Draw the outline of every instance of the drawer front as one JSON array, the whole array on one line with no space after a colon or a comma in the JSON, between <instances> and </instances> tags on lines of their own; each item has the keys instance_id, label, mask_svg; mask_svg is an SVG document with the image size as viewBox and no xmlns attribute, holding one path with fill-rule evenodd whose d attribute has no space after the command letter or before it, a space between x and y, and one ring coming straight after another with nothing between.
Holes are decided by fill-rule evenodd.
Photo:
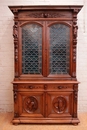
<instances>
[{"instance_id":1,"label":"drawer front","mask_svg":"<svg viewBox=\"0 0 87 130\"><path fill-rule=\"evenodd\" d=\"M28 91L30 91L35 90L33 91L39 90L40 90L40 91L44 89L44 85L42 84L19 84L18 87L18 89L22 91L22 90L25 91L23 90Z\"/></svg>"},{"instance_id":2,"label":"drawer front","mask_svg":"<svg viewBox=\"0 0 87 130\"><path fill-rule=\"evenodd\" d=\"M73 89L73 85L71 84L48 84L47 88L49 89L47 90L56 91L72 91Z\"/></svg>"},{"instance_id":3,"label":"drawer front","mask_svg":"<svg viewBox=\"0 0 87 130\"><path fill-rule=\"evenodd\" d=\"M73 91L73 84L35 84L31 83L33 84L20 84L14 85L14 90L16 87L18 91Z\"/></svg>"}]
</instances>

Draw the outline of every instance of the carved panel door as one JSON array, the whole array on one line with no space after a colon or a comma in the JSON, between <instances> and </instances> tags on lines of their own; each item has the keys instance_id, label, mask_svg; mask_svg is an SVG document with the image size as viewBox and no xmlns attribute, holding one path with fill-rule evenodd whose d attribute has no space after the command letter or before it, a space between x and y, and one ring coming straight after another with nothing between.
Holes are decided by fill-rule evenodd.
<instances>
[{"instance_id":1,"label":"carved panel door","mask_svg":"<svg viewBox=\"0 0 87 130\"><path fill-rule=\"evenodd\" d=\"M63 117L68 116L66 117L71 117L73 113L73 93L71 92L48 92L47 95L47 102L48 106L46 107L48 107L47 112L47 116L50 117L61 117L59 116Z\"/></svg>"},{"instance_id":2,"label":"carved panel door","mask_svg":"<svg viewBox=\"0 0 87 130\"><path fill-rule=\"evenodd\" d=\"M19 92L18 95L18 103L20 107L18 107L19 112L20 116L24 117L25 116L33 118L36 117L44 117L44 96L43 92L32 92L34 93L30 92Z\"/></svg>"}]
</instances>

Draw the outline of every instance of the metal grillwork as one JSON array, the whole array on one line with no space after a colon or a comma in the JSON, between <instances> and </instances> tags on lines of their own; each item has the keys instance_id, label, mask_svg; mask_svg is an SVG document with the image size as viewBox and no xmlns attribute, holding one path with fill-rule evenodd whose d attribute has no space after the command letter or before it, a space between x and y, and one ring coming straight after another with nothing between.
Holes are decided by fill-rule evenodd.
<instances>
[{"instance_id":1,"label":"metal grillwork","mask_svg":"<svg viewBox=\"0 0 87 130\"><path fill-rule=\"evenodd\" d=\"M63 24L54 24L56 25L52 25L50 28L50 73L53 74L65 74L69 73L69 68L70 60L69 62L70 56L70 28L67 26Z\"/></svg>"},{"instance_id":2,"label":"metal grillwork","mask_svg":"<svg viewBox=\"0 0 87 130\"><path fill-rule=\"evenodd\" d=\"M36 24L29 24L22 27L22 73L25 74L41 74L42 72L42 30L41 26L40 26Z\"/></svg>"}]
</instances>

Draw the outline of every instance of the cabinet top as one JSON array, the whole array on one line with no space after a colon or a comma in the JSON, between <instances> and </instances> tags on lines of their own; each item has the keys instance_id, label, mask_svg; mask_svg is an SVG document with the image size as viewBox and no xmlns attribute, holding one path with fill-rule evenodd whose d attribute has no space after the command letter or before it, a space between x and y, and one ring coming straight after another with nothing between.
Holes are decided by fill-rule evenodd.
<instances>
[{"instance_id":1,"label":"cabinet top","mask_svg":"<svg viewBox=\"0 0 87 130\"><path fill-rule=\"evenodd\" d=\"M26 10L24 11L30 10L30 11L34 10L39 11L37 10L41 11L39 10L45 10L43 11L48 10L54 11L55 9L55 11L60 10L65 10L63 11L67 10L70 11L70 10L75 12L78 13L81 9L83 6L84 5L57 5L59 6L55 5L57 6L53 5L49 6L51 5L44 5L46 6L41 5L35 6L37 5L31 6L33 5L29 6L31 5L27 6L8 6L13 13L13 14L19 11L21 11Z\"/></svg>"}]
</instances>

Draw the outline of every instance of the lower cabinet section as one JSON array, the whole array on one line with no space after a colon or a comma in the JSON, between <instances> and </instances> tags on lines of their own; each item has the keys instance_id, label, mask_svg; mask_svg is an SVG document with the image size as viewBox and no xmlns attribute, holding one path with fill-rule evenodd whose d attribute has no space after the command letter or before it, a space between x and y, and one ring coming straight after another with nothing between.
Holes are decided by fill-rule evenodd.
<instances>
[{"instance_id":1,"label":"lower cabinet section","mask_svg":"<svg viewBox=\"0 0 87 130\"><path fill-rule=\"evenodd\" d=\"M77 100L78 84L25 84L21 83L19 84L14 84L14 117L13 122L14 124L21 123L67 123L78 124L79 122L78 118L77 117Z\"/></svg>"}]
</instances>

